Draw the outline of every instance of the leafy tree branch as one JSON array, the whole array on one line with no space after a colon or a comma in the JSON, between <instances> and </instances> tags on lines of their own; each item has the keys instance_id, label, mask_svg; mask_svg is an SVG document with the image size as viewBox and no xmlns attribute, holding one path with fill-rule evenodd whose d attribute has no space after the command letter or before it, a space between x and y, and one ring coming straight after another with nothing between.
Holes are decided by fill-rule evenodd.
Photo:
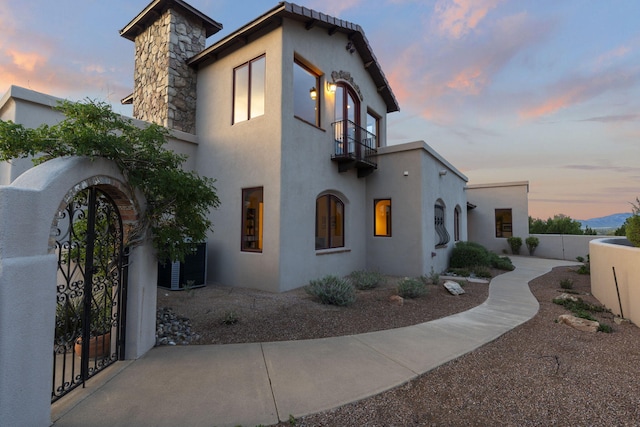
<instances>
[{"instance_id":1,"label":"leafy tree branch","mask_svg":"<svg viewBox=\"0 0 640 427\"><path fill-rule=\"evenodd\" d=\"M146 198L147 207L139 229L138 238L150 227L159 261L183 260L194 248L190 243L204 241L208 230L213 227L208 217L210 210L220 206L213 180L182 169L186 156L175 153L163 147L170 133L166 128L153 124L140 128L131 120L114 113L108 104L94 101L75 103L65 101L54 107L66 116L62 121L52 126L42 125L33 129L8 121L0 121L0 160L7 161L18 158L32 158L35 165L57 157L72 156L102 157L114 161L125 177L129 186L142 192ZM130 239L129 244L135 244L135 239Z\"/></svg>"}]
</instances>

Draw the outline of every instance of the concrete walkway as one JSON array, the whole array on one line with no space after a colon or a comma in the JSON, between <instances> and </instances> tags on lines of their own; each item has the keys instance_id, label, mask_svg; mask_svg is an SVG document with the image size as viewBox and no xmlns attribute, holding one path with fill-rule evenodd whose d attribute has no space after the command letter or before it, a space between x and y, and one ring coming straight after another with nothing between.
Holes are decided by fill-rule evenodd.
<instances>
[{"instance_id":1,"label":"concrete walkway","mask_svg":"<svg viewBox=\"0 0 640 427\"><path fill-rule=\"evenodd\" d=\"M528 282L558 266L578 264L573 262L513 256L515 270L497 277L491 281L488 299L481 305L468 311L419 325L358 335L313 340L225 345L162 347L154 348L139 360L120 362L88 383L87 387L63 399L52 407L52 419L57 427L76 426L249 426L274 424L278 421L331 409L388 390L492 341L508 331L532 318L538 311L538 302L529 291Z\"/></svg>"}]
</instances>

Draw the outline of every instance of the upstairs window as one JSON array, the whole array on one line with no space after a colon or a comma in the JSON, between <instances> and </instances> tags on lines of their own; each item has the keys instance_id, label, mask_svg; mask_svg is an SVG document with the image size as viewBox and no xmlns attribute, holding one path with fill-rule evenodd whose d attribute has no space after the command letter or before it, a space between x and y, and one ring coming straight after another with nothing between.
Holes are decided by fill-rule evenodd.
<instances>
[{"instance_id":1,"label":"upstairs window","mask_svg":"<svg viewBox=\"0 0 640 427\"><path fill-rule=\"evenodd\" d=\"M381 199L374 201L374 236L378 236L391 237L391 199Z\"/></svg>"},{"instance_id":2,"label":"upstairs window","mask_svg":"<svg viewBox=\"0 0 640 427\"><path fill-rule=\"evenodd\" d=\"M505 238L512 237L512 209L495 209L495 216L496 238Z\"/></svg>"},{"instance_id":3,"label":"upstairs window","mask_svg":"<svg viewBox=\"0 0 640 427\"><path fill-rule=\"evenodd\" d=\"M294 116L315 126L320 126L320 119L319 110L321 89L319 76L312 71L307 67L297 60L295 60L293 77L294 83Z\"/></svg>"},{"instance_id":4,"label":"upstairs window","mask_svg":"<svg viewBox=\"0 0 640 427\"><path fill-rule=\"evenodd\" d=\"M242 194L243 205L242 210L242 238L241 247L242 251L258 252L262 252L263 244L263 187L243 189Z\"/></svg>"},{"instance_id":5,"label":"upstairs window","mask_svg":"<svg viewBox=\"0 0 640 427\"><path fill-rule=\"evenodd\" d=\"M266 61L264 55L244 64L234 69L233 114L232 123L236 123L248 120L263 115L265 111L265 81Z\"/></svg>"},{"instance_id":6,"label":"upstairs window","mask_svg":"<svg viewBox=\"0 0 640 427\"><path fill-rule=\"evenodd\" d=\"M445 211L444 206L439 204L435 204L434 208L435 212L434 217L434 222L436 234L436 247L441 247L446 245L450 241L450 236L445 226Z\"/></svg>"},{"instance_id":7,"label":"upstairs window","mask_svg":"<svg viewBox=\"0 0 640 427\"><path fill-rule=\"evenodd\" d=\"M366 129L369 134L367 137L375 140L373 147L378 148L380 147L379 130L379 124L380 120L379 116L370 110L367 110L367 118Z\"/></svg>"},{"instance_id":8,"label":"upstairs window","mask_svg":"<svg viewBox=\"0 0 640 427\"><path fill-rule=\"evenodd\" d=\"M316 237L315 250L344 247L344 204L339 198L330 194L317 197L316 204Z\"/></svg>"}]
</instances>

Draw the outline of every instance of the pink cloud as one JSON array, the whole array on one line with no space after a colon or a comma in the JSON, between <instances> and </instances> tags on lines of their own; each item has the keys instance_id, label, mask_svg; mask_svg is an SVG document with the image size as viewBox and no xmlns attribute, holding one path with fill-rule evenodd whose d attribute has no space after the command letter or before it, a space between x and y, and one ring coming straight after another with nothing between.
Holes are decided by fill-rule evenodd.
<instances>
[{"instance_id":1,"label":"pink cloud","mask_svg":"<svg viewBox=\"0 0 640 427\"><path fill-rule=\"evenodd\" d=\"M12 49L7 49L6 53L11 59L13 64L18 68L25 71L29 72L33 72L36 67L41 67L47 60L47 58L40 54L35 52L22 52Z\"/></svg>"},{"instance_id":2,"label":"pink cloud","mask_svg":"<svg viewBox=\"0 0 640 427\"><path fill-rule=\"evenodd\" d=\"M608 92L624 90L640 82L640 66L630 69L621 68L592 75L571 75L551 85L547 90L547 95L541 100L533 102L529 105L521 108L519 113L522 118L531 119L551 114L568 107L586 102Z\"/></svg>"},{"instance_id":3,"label":"pink cloud","mask_svg":"<svg viewBox=\"0 0 640 427\"><path fill-rule=\"evenodd\" d=\"M456 39L461 38L469 32L477 27L491 9L495 8L502 0L438 0L435 6L435 17L438 24L438 29L440 34Z\"/></svg>"}]
</instances>

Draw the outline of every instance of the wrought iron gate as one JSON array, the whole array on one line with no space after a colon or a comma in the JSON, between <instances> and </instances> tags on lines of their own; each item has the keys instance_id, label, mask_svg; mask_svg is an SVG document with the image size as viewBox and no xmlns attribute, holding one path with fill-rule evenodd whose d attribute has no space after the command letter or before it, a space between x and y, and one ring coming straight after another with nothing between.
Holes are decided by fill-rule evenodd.
<instances>
[{"instance_id":1,"label":"wrought iron gate","mask_svg":"<svg viewBox=\"0 0 640 427\"><path fill-rule=\"evenodd\" d=\"M58 257L57 302L54 345L52 403L78 386L107 366L124 357L124 337L127 258L123 249L123 226L117 207L108 195L96 187L90 187L78 193L65 209L59 212L56 242L56 252Z\"/></svg>"}]
</instances>

